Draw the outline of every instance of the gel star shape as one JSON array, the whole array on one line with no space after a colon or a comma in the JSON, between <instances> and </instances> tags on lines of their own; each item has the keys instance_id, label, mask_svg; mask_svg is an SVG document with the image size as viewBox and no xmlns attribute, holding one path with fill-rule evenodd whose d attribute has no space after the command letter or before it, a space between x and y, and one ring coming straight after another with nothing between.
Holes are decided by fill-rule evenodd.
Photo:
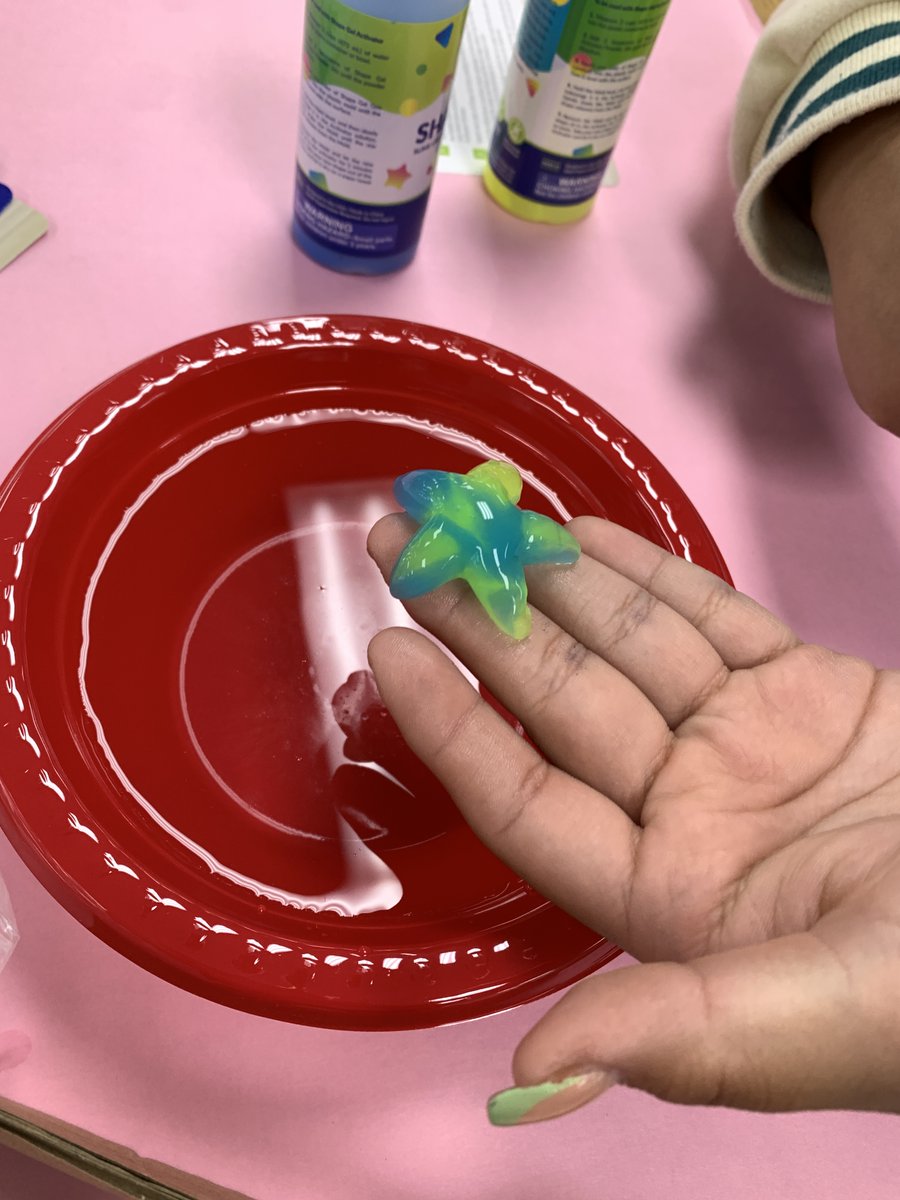
<instances>
[{"instance_id":1,"label":"gel star shape","mask_svg":"<svg viewBox=\"0 0 900 1200\"><path fill-rule=\"evenodd\" d=\"M421 527L404 548L394 568L390 582L390 593L401 600L414 599L454 579L465 580L498 628L517 640L527 636L532 625L523 567L544 563L570 564L578 560L580 545L564 528L546 516L516 507L522 493L522 481L517 469L507 462L487 461L464 475L434 470L415 470L398 478L393 488L397 501Z\"/></svg>"}]
</instances>

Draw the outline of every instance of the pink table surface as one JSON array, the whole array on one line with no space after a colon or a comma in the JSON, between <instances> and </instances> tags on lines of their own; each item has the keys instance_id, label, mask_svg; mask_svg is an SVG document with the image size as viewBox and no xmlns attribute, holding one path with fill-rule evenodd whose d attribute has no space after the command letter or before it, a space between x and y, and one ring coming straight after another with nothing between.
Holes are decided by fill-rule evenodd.
<instances>
[{"instance_id":1,"label":"pink table surface","mask_svg":"<svg viewBox=\"0 0 900 1200\"><path fill-rule=\"evenodd\" d=\"M0 474L62 409L95 383L136 359L197 332L261 317L313 311L366 312L416 318L474 334L532 358L597 397L656 451L687 489L717 537L738 583L812 638L898 666L896 611L900 585L900 444L858 415L842 381L828 312L783 297L753 273L734 240L725 152L728 116L755 33L739 0L682 0L675 4L617 155L622 181L584 225L557 231L520 224L488 203L474 178L439 177L418 262L403 275L375 281L339 277L308 263L287 240L302 8L300 1L171 0L132 5L88 0L77 6L34 0L7 8L0 48L0 177L51 218L49 236L0 276ZM507 1081L510 1050L546 1003L464 1026L413 1034L357 1035L293 1028L214 1006L150 977L99 943L48 898L3 842L0 863L17 906L24 940L0 981L0 1028L26 1030L35 1047L25 1064L0 1074L0 1094L261 1200L459 1200L598 1200L895 1197L900 1169L898 1122L878 1115L826 1114L772 1117L672 1107L620 1088L562 1124L498 1132L483 1119L482 1100ZM89 1196L0 1150L3 1199Z\"/></svg>"}]
</instances>

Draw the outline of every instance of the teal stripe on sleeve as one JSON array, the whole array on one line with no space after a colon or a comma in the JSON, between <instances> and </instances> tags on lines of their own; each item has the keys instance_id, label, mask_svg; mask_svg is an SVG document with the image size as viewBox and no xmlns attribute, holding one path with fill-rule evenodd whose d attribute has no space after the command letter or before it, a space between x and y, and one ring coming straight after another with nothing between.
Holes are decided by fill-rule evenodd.
<instances>
[{"instance_id":1,"label":"teal stripe on sleeve","mask_svg":"<svg viewBox=\"0 0 900 1200\"><path fill-rule=\"evenodd\" d=\"M785 136L792 134L808 121L832 105L849 97L890 81L900 78L900 57L893 57L868 66L847 77L823 93L797 116L785 132Z\"/></svg>"},{"instance_id":2,"label":"teal stripe on sleeve","mask_svg":"<svg viewBox=\"0 0 900 1200\"><path fill-rule=\"evenodd\" d=\"M805 95L819 82L844 61L860 51L880 42L900 35L900 22L890 22L852 35L819 59L798 82L787 98L774 123L766 144L766 153L770 151L779 139Z\"/></svg>"}]
</instances>

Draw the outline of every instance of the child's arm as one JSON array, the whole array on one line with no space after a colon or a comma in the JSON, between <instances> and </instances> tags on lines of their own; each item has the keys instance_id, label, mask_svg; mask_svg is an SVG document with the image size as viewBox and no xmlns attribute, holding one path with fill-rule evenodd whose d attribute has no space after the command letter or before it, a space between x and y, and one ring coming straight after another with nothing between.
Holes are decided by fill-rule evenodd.
<instances>
[{"instance_id":1,"label":"child's arm","mask_svg":"<svg viewBox=\"0 0 900 1200\"><path fill-rule=\"evenodd\" d=\"M810 216L810 148L830 131L869 112L900 101L900 0L875 3L865 0L753 0L762 13L773 11L753 56L740 93L732 140L732 169L741 190L737 213L739 232L752 258L767 276L789 290L812 298L827 299L831 291L825 255Z\"/></svg>"},{"instance_id":2,"label":"child's arm","mask_svg":"<svg viewBox=\"0 0 900 1200\"><path fill-rule=\"evenodd\" d=\"M752 0L762 17L770 16L751 61L739 97L732 139L732 168L740 190L736 221L743 244L765 275L789 291L817 300L833 299L838 342L849 383L860 406L879 423L900 434L900 220L900 0Z\"/></svg>"}]
</instances>

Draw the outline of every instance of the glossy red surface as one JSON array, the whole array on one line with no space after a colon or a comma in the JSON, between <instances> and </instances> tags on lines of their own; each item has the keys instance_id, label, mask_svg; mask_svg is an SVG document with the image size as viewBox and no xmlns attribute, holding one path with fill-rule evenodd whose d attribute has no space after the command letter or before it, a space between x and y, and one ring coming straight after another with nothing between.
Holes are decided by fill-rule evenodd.
<instances>
[{"instance_id":1,"label":"glossy red surface","mask_svg":"<svg viewBox=\"0 0 900 1200\"><path fill-rule=\"evenodd\" d=\"M615 954L615 948L536 895L479 844L433 778L407 750L378 697L366 665L366 643L378 627L407 620L365 553L366 532L391 503L393 477L420 466L463 472L488 455L509 458L525 476L524 505L560 519L580 513L603 514L728 577L710 534L679 488L645 448L594 402L533 365L469 338L388 320L344 317L271 321L203 336L139 363L84 397L38 440L9 477L0 496L0 652L6 683L0 694L0 822L32 870L78 919L141 966L208 998L265 1015L336 1028L379 1029L427 1026L484 1015L548 993L590 972Z\"/></svg>"}]
</instances>

